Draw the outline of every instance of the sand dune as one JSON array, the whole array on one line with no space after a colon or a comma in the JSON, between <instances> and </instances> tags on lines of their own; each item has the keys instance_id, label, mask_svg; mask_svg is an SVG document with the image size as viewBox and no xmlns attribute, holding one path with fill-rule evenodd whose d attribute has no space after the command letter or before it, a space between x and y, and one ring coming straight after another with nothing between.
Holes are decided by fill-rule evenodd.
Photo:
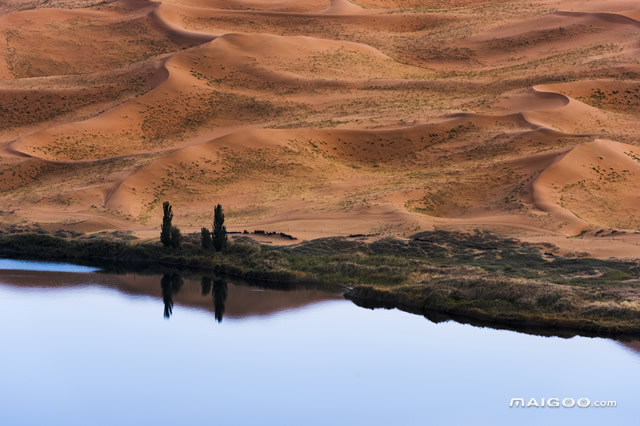
<instances>
[{"instance_id":1,"label":"sand dune","mask_svg":"<svg viewBox=\"0 0 640 426\"><path fill-rule=\"evenodd\" d=\"M149 12L149 19L154 27L167 34L172 41L185 44L188 43L204 43L213 40L216 36L213 34L186 30L180 26L179 19L174 10L165 7L160 3Z\"/></svg>"},{"instance_id":2,"label":"sand dune","mask_svg":"<svg viewBox=\"0 0 640 426\"><path fill-rule=\"evenodd\" d=\"M640 66L637 62L640 9L634 0L507 2L491 0L313 0L308 2L255 0L120 0L106 3L88 0L52 0L45 5L34 1L6 1L0 7L0 170L1 224L83 230L131 229L141 236L156 237L161 201L173 201L178 225L190 231L210 222L211 206L219 201L226 206L231 228L292 232L301 238L354 233L405 235L435 226L459 229L485 228L533 240L546 238L579 252L579 240L597 247L597 255L634 250L632 242L602 244L600 229L624 229L627 240L635 238L640 220L634 213L640 200L634 193L638 172ZM582 233L582 240L564 238Z\"/></svg>"},{"instance_id":3,"label":"sand dune","mask_svg":"<svg viewBox=\"0 0 640 426\"><path fill-rule=\"evenodd\" d=\"M365 9L352 3L347 0L331 0L331 6L322 12L331 15L356 15L365 13Z\"/></svg>"},{"instance_id":4,"label":"sand dune","mask_svg":"<svg viewBox=\"0 0 640 426\"><path fill-rule=\"evenodd\" d=\"M218 0L173 0L168 3L212 9L252 10L258 10L280 12L315 12L323 10L330 4L331 0L311 0L304 2L300 2L289 0Z\"/></svg>"},{"instance_id":5,"label":"sand dune","mask_svg":"<svg viewBox=\"0 0 640 426\"><path fill-rule=\"evenodd\" d=\"M635 189L640 181L640 149L630 145L598 139L592 142L581 144L568 150L564 155L560 156L537 177L533 184L533 197L535 206L552 214L566 233L577 234L591 227L597 226L607 228L635 229L638 225L640 217L634 213L640 206L640 202Z\"/></svg>"}]
</instances>

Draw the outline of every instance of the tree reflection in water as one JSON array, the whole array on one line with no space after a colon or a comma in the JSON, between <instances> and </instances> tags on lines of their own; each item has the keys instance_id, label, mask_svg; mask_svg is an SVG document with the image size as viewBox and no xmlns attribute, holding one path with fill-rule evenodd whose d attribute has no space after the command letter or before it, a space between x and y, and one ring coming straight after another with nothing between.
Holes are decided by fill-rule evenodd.
<instances>
[{"instance_id":1,"label":"tree reflection in water","mask_svg":"<svg viewBox=\"0 0 640 426\"><path fill-rule=\"evenodd\" d=\"M202 296L206 296L211 292L213 300L215 318L220 323L223 318L225 310L225 306L228 290L228 286L226 281L222 279L213 279L207 276L203 276L201 280L201 292ZM164 317L169 319L173 312L173 295L178 293L184 282L180 274L176 272L164 274L161 280L161 286L164 305Z\"/></svg>"},{"instance_id":2,"label":"tree reflection in water","mask_svg":"<svg viewBox=\"0 0 640 426\"><path fill-rule=\"evenodd\" d=\"M204 296L208 295L211 290L212 285L212 281L211 277L203 276L201 280L201 287L202 291L201 292L202 296Z\"/></svg>"},{"instance_id":3,"label":"tree reflection in water","mask_svg":"<svg viewBox=\"0 0 640 426\"><path fill-rule=\"evenodd\" d=\"M227 281L220 279L214 280L213 289L213 299L215 316L216 320L220 323L222 321L225 309L225 303L227 296Z\"/></svg>"},{"instance_id":4,"label":"tree reflection in water","mask_svg":"<svg viewBox=\"0 0 640 426\"><path fill-rule=\"evenodd\" d=\"M174 272L172 273L164 274L161 280L161 284L162 294L164 305L164 317L168 318L172 315L173 307L173 294L178 293L183 284L183 280L180 274Z\"/></svg>"}]
</instances>

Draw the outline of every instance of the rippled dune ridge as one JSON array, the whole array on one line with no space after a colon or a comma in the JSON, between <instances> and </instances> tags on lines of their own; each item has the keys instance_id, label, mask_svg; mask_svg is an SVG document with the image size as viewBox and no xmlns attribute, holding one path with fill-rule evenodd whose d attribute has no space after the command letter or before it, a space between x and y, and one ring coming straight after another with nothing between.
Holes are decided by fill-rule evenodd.
<instances>
[{"instance_id":1,"label":"rippled dune ridge","mask_svg":"<svg viewBox=\"0 0 640 426\"><path fill-rule=\"evenodd\" d=\"M568 250L583 251L586 240L593 255L640 255L635 232L640 226L640 119L640 9L636 0L357 0L246 0L106 0L8 0L0 5L0 222L4 225L93 232L122 229L150 236L156 234L164 199L173 203L176 224L190 231L209 224L213 203L223 203L231 230L256 229L289 233L301 238L362 233L401 236L436 227L463 229L485 228L527 239L557 242Z\"/></svg>"}]
</instances>

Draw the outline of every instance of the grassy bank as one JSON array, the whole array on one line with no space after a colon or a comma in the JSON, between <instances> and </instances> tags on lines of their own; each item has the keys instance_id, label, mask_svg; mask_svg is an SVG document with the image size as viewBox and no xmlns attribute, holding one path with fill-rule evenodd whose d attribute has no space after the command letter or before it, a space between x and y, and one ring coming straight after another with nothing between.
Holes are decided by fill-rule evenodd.
<instances>
[{"instance_id":1,"label":"grassy bank","mask_svg":"<svg viewBox=\"0 0 640 426\"><path fill-rule=\"evenodd\" d=\"M199 247L196 235L187 240L180 249L169 249L157 244L82 238L65 239L44 235L0 235L0 256L65 261L96 265L119 265L123 267L160 266L199 269L244 279L286 284L307 282L345 288L347 297L365 306L397 307L420 314L437 312L508 327L543 327L550 330L573 330L583 334L640 335L640 266L638 262L559 257L551 255L552 247L534 246L482 232L471 234L437 231L417 234L407 240L383 239L371 242L355 238L329 238L310 241L287 247L263 246L246 240L231 244L226 254L212 253Z\"/></svg>"},{"instance_id":2,"label":"grassy bank","mask_svg":"<svg viewBox=\"0 0 640 426\"><path fill-rule=\"evenodd\" d=\"M232 244L225 255L202 249L196 242L198 238L191 236L179 249L167 248L158 243L142 243L112 240L105 238L88 239L84 238L68 239L39 234L18 234L0 236L0 257L9 257L19 259L72 262L78 264L106 268L112 271L132 271L174 269L188 269L211 272L222 275L249 280L285 283L299 282L311 279L305 275L279 268L271 268L260 256L254 257L260 250L249 244Z\"/></svg>"}]
</instances>

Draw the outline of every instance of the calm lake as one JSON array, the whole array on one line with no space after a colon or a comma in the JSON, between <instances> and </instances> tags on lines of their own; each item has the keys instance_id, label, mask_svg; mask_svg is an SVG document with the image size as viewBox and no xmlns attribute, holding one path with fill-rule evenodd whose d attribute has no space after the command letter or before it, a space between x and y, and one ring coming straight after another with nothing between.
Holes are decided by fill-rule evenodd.
<instances>
[{"instance_id":1,"label":"calm lake","mask_svg":"<svg viewBox=\"0 0 640 426\"><path fill-rule=\"evenodd\" d=\"M186 425L459 425L637 425L640 417L640 344L606 339L543 337L450 322L433 323L423 317L395 310L366 310L337 295L312 289L272 290L205 276L107 274L79 266L0 260L0 425L85 425ZM616 408L509 408L510 398L555 398L617 401Z\"/></svg>"}]
</instances>

